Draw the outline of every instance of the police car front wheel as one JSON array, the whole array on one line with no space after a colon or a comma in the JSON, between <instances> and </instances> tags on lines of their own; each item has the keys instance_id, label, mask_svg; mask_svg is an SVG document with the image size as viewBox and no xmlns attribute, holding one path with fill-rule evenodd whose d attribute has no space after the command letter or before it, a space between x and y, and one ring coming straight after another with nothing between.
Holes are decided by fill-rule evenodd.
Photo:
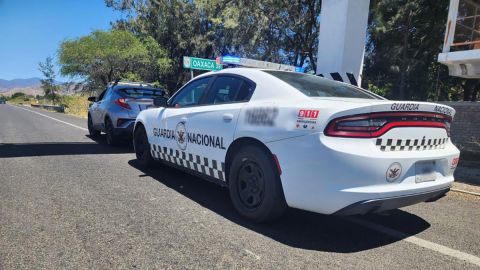
<instances>
[{"instance_id":1,"label":"police car front wheel","mask_svg":"<svg viewBox=\"0 0 480 270\"><path fill-rule=\"evenodd\" d=\"M137 160L141 166L145 167L149 167L153 165L154 161L151 155L150 151L150 147L145 129L142 125L140 125L135 129L134 138L134 146Z\"/></svg>"},{"instance_id":2,"label":"police car front wheel","mask_svg":"<svg viewBox=\"0 0 480 270\"><path fill-rule=\"evenodd\" d=\"M230 196L234 206L239 213L246 218L255 222L264 222L272 220L281 216L286 208L286 205L279 177L276 170L271 154L259 147L247 146L241 149L234 157L230 167L229 176L229 188Z\"/></svg>"}]
</instances>

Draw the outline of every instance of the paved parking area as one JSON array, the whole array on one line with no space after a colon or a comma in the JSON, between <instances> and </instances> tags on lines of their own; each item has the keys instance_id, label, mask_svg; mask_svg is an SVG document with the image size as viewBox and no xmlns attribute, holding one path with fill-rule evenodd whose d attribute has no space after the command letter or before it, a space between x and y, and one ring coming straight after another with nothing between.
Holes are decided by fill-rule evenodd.
<instances>
[{"instance_id":1,"label":"paved parking area","mask_svg":"<svg viewBox=\"0 0 480 270\"><path fill-rule=\"evenodd\" d=\"M229 268L244 269L308 269L319 268L370 269L374 268L403 269L480 269L480 197L454 192L434 203L424 203L378 215L343 218L316 214L292 209L282 219L270 224L255 225L245 221L235 213L225 189L173 169L161 166L144 171L135 162L131 147L109 148L102 140L94 141L87 136L86 120L35 109L0 105L0 238L0 269L39 268L81 268L110 269L114 268L195 269Z\"/></svg>"}]
</instances>

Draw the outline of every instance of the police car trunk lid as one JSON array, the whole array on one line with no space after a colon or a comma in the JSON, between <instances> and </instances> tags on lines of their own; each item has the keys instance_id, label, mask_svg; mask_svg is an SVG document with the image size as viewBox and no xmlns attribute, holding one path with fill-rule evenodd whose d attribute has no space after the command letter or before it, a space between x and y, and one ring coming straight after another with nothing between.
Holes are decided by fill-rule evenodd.
<instances>
[{"instance_id":1,"label":"police car trunk lid","mask_svg":"<svg viewBox=\"0 0 480 270\"><path fill-rule=\"evenodd\" d=\"M380 100L353 100L337 99L336 113L333 114L324 130L326 136L360 138L377 138L376 143L384 152L394 148L382 147L383 146L398 146L404 150L422 150L442 148L448 140L450 127L451 122L455 113L455 109L444 105L426 102L412 102ZM344 103L346 106L339 106L338 102Z\"/></svg>"}]
</instances>

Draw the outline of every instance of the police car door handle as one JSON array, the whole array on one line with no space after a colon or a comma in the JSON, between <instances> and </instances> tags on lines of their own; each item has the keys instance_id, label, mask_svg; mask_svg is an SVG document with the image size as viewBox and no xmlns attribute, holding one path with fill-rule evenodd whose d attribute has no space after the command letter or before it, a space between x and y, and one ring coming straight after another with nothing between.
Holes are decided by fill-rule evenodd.
<instances>
[{"instance_id":1,"label":"police car door handle","mask_svg":"<svg viewBox=\"0 0 480 270\"><path fill-rule=\"evenodd\" d=\"M224 114L223 116L223 120L227 122L231 122L229 121L233 120L233 114Z\"/></svg>"}]
</instances>

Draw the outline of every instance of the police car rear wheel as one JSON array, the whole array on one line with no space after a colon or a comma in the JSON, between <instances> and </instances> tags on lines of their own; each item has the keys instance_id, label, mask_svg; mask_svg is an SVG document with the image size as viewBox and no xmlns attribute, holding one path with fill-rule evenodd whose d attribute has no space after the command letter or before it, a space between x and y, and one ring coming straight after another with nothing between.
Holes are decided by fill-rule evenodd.
<instances>
[{"instance_id":1,"label":"police car rear wheel","mask_svg":"<svg viewBox=\"0 0 480 270\"><path fill-rule=\"evenodd\" d=\"M244 206L250 209L254 208L261 204L263 200L265 189L264 175L262 170L257 163L247 160L242 165L239 172L237 183L237 187L239 195L240 200Z\"/></svg>"},{"instance_id":2,"label":"police car rear wheel","mask_svg":"<svg viewBox=\"0 0 480 270\"><path fill-rule=\"evenodd\" d=\"M238 154L234 157L230 168L229 177L229 186L230 196L234 206L239 213L246 218L255 222L264 222L272 220L281 216L286 208L286 205L282 190L281 183L270 153L258 147L247 146L241 149Z\"/></svg>"},{"instance_id":3,"label":"police car rear wheel","mask_svg":"<svg viewBox=\"0 0 480 270\"><path fill-rule=\"evenodd\" d=\"M149 167L153 165L154 161L151 155L150 150L150 146L149 144L147 135L145 130L143 126L139 125L135 130L134 139L134 146L137 160L141 166L145 167Z\"/></svg>"},{"instance_id":4,"label":"police car rear wheel","mask_svg":"<svg viewBox=\"0 0 480 270\"><path fill-rule=\"evenodd\" d=\"M100 131L96 130L93 126L93 122L89 113L88 118L88 127L89 135L92 137L98 137L100 135Z\"/></svg>"}]
</instances>

